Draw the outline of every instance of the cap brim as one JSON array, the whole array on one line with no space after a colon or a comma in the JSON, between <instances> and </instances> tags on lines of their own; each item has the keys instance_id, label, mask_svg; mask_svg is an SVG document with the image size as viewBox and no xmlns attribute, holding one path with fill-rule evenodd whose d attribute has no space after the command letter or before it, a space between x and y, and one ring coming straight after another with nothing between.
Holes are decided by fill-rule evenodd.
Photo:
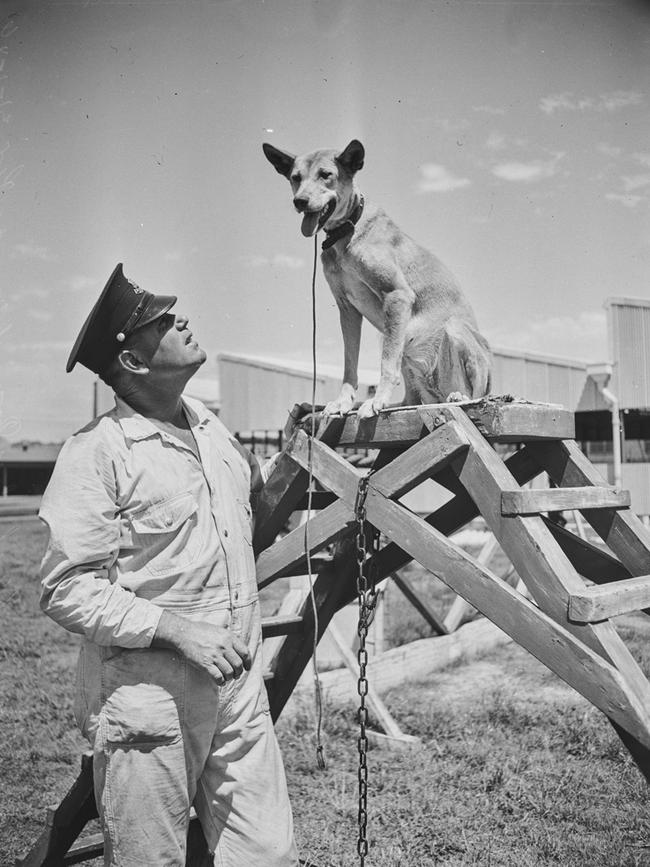
<instances>
[{"instance_id":1,"label":"cap brim","mask_svg":"<svg viewBox=\"0 0 650 867\"><path fill-rule=\"evenodd\" d=\"M177 296L153 295L151 299L143 311L137 322L135 331L149 324L170 310L177 301Z\"/></svg>"},{"instance_id":2,"label":"cap brim","mask_svg":"<svg viewBox=\"0 0 650 867\"><path fill-rule=\"evenodd\" d=\"M71 372L77 362L77 356L80 348L86 336L88 330L106 294L116 275L122 271L123 263L118 263L114 270L108 279L98 299L84 323L78 335L74 345L70 353L66 366L66 372Z\"/></svg>"}]
</instances>

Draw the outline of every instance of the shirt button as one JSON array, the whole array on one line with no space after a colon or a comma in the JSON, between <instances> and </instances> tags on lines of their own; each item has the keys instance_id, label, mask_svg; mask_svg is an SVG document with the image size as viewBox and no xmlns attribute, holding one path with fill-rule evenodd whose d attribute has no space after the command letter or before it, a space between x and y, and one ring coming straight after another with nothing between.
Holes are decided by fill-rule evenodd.
<instances>
[{"instance_id":1,"label":"shirt button","mask_svg":"<svg viewBox=\"0 0 650 867\"><path fill-rule=\"evenodd\" d=\"M234 595L234 599L236 602L239 598L239 594L238 591L235 591Z\"/></svg>"},{"instance_id":2,"label":"shirt button","mask_svg":"<svg viewBox=\"0 0 650 867\"><path fill-rule=\"evenodd\" d=\"M227 537L228 537L229 533L228 535L228 530L226 529L224 529L224 536Z\"/></svg>"},{"instance_id":3,"label":"shirt button","mask_svg":"<svg viewBox=\"0 0 650 867\"><path fill-rule=\"evenodd\" d=\"M173 520L171 517L167 517L165 521L166 526L170 526L173 524Z\"/></svg>"}]
</instances>

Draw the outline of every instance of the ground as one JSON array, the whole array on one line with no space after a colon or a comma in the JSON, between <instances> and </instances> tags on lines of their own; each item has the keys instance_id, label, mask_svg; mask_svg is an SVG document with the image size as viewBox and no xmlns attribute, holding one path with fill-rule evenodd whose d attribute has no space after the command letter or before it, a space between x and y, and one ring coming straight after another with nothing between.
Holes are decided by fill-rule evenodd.
<instances>
[{"instance_id":1,"label":"ground","mask_svg":"<svg viewBox=\"0 0 650 867\"><path fill-rule=\"evenodd\" d=\"M491 865L495 867L537 867L542 864L569 867L650 867L650 789L603 716L516 645L508 644L470 664L458 664L419 683L404 683L383 697L404 731L421 739L420 745L400 752L371 746L368 757L369 779L368 867L428 867L432 865ZM0 523L0 780L0 866L9 867L42 830L47 806L58 803L77 774L84 743L75 730L71 711L77 641L39 612L37 568L44 540L43 531L33 520ZM314 707L308 702L278 721L301 853L318 865L340 867L357 864L357 735L353 707L325 707L323 735L327 768L319 771L316 763ZM619 627L644 669L650 672L650 619L635 614ZM393 633L404 636L413 616L409 606L394 616ZM423 623L412 623L413 637L428 634Z\"/></svg>"}]
</instances>

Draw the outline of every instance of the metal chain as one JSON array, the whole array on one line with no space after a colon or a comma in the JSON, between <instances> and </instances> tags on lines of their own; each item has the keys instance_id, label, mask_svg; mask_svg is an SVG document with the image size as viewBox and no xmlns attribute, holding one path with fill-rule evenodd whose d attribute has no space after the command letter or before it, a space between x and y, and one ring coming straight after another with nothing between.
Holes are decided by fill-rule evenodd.
<instances>
[{"instance_id":1,"label":"metal chain","mask_svg":"<svg viewBox=\"0 0 650 867\"><path fill-rule=\"evenodd\" d=\"M367 786L368 778L367 757L368 741L366 733L366 727L368 723L368 710L366 704L366 697L368 693L368 682L366 671L368 660L366 641L369 627L373 620L377 601L376 580L376 558L372 562L372 573L367 575L368 569L366 562L368 553L366 533L366 510L365 505L371 472L359 479L357 494L355 504L355 515L358 525L356 540L356 552L358 568L357 581L357 591L359 607L358 630L359 646L357 655L359 668L358 689L360 700L358 712L359 733L358 742L359 763L358 770L358 832L357 849L360 867L364 867L366 857L368 853L367 828ZM371 552L377 554L379 542L379 532L371 526Z\"/></svg>"}]
</instances>

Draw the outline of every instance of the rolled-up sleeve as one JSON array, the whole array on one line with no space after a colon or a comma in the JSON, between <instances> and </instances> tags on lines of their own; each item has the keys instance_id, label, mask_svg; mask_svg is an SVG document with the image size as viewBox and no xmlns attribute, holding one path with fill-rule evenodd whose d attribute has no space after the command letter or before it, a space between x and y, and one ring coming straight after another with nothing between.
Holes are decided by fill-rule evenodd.
<instances>
[{"instance_id":1,"label":"rolled-up sleeve","mask_svg":"<svg viewBox=\"0 0 650 867\"><path fill-rule=\"evenodd\" d=\"M85 430L71 438L62 449L43 499L39 515L49 530L47 546L41 565L41 608L50 617L69 631L85 635L89 640L103 646L146 647L151 644L162 612L161 608L129 591L115 582L116 572L115 565L120 547L120 527L113 462L104 443Z\"/></svg>"}]
</instances>

